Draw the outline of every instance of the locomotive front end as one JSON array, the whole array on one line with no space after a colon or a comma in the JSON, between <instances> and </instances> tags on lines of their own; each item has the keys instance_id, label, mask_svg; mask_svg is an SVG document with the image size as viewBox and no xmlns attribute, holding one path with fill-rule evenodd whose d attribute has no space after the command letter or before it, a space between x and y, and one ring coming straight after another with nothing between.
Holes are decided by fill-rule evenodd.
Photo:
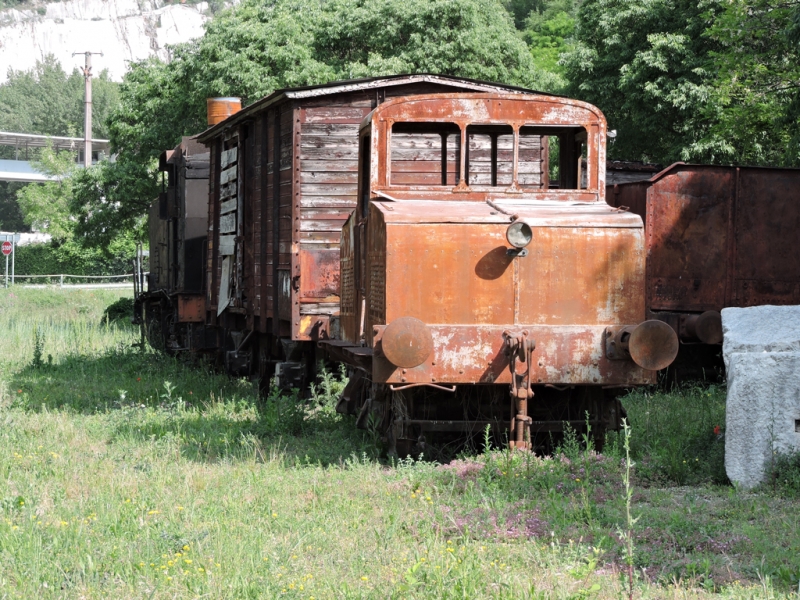
<instances>
[{"instance_id":1,"label":"locomotive front end","mask_svg":"<svg viewBox=\"0 0 800 600\"><path fill-rule=\"evenodd\" d=\"M594 434L617 427L623 413L614 391L655 382L656 371L669 365L677 354L678 337L665 323L645 321L645 249L643 224L640 216L611 207L604 202L605 121L598 109L577 101L543 96L464 94L445 99L397 99L377 108L362 128L361 203L344 227L342 242L342 331L350 353L364 373L350 389L363 385L359 414L377 410L391 444L419 445L427 432L474 433L490 425L514 447L531 448L545 434L562 430L565 422L579 430L585 425L587 411Z\"/></svg>"}]
</instances>

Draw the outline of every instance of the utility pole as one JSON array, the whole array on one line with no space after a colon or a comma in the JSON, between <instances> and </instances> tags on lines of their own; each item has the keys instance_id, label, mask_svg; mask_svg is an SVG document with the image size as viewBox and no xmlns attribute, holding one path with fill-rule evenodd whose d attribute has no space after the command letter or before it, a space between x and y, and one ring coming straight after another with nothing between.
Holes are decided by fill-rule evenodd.
<instances>
[{"instance_id":1,"label":"utility pole","mask_svg":"<svg viewBox=\"0 0 800 600\"><path fill-rule=\"evenodd\" d=\"M85 108L84 141L85 145L84 152L84 164L86 168L90 167L92 163L92 100L91 67L92 69L91 58L92 54L98 54L103 57L103 52L93 52L88 51L81 53L77 52L72 55L85 54L85 66L83 70L85 81Z\"/></svg>"}]
</instances>

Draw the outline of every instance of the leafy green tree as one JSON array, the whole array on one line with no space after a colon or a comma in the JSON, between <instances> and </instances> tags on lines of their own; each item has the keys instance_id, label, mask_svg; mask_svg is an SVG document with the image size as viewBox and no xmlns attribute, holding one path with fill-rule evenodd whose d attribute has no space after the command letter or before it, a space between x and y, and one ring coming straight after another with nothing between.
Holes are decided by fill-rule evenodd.
<instances>
[{"instance_id":1,"label":"leafy green tree","mask_svg":"<svg viewBox=\"0 0 800 600\"><path fill-rule=\"evenodd\" d=\"M76 68L68 75L53 55L47 55L42 61L38 61L33 69L26 71L9 70L7 81L0 86L0 129L5 131L56 136L82 136L84 120L84 77ZM93 81L93 136L97 138L107 138L109 133L106 124L111 111L115 108L119 100L118 84L110 80L107 71L102 71Z\"/></svg>"},{"instance_id":2,"label":"leafy green tree","mask_svg":"<svg viewBox=\"0 0 800 600\"><path fill-rule=\"evenodd\" d=\"M712 124L708 134L694 145L693 150L700 155L713 153L729 158L734 162L751 162L762 164L800 165L800 0L750 0L726 3L724 9L708 29L707 35L719 44L719 50L713 53L711 58L715 74L715 84L704 115Z\"/></svg>"},{"instance_id":3,"label":"leafy green tree","mask_svg":"<svg viewBox=\"0 0 800 600\"><path fill-rule=\"evenodd\" d=\"M560 63L561 56L570 51L573 45L572 40L575 34L577 23L577 3L573 0L551 0L530 12L525 19L523 37L529 46L534 62L538 68L554 74L559 77L559 90L565 88L567 84L564 66Z\"/></svg>"},{"instance_id":4,"label":"leafy green tree","mask_svg":"<svg viewBox=\"0 0 800 600\"><path fill-rule=\"evenodd\" d=\"M68 76L53 55L48 55L29 71L9 70L7 82L0 84L0 130L23 133L58 136L82 136L84 117L84 77L76 68ZM110 114L119 102L119 85L109 79L107 72L103 71L93 81L93 137L106 139L110 133L107 126ZM8 182L0 182L0 226L7 230L18 231L28 230L22 213L17 202L17 194L23 184ZM31 189L22 196L32 202L50 188L31 183ZM48 162L53 162L36 148L19 157ZM0 158L10 159L15 158L15 149L11 147L0 147ZM63 195L55 199L56 203L63 202Z\"/></svg>"},{"instance_id":5,"label":"leafy green tree","mask_svg":"<svg viewBox=\"0 0 800 600\"><path fill-rule=\"evenodd\" d=\"M165 149L174 147L183 135L196 134L205 128L205 100L213 96L239 96L248 104L278 88L324 83L335 80L402 73L431 72L523 85L549 91L561 84L557 77L538 68L500 0L244 0L240 5L222 12L206 25L206 32L202 39L173 48L169 64L153 59L133 63L121 86L121 104L109 121L113 150L118 153L117 164L76 180L76 198L81 202L79 231L89 239L102 239L108 232L134 226L156 194L155 159ZM113 191L134 189L130 196Z\"/></svg>"},{"instance_id":6,"label":"leafy green tree","mask_svg":"<svg viewBox=\"0 0 800 600\"><path fill-rule=\"evenodd\" d=\"M797 98L800 87L800 2L793 0L585 0L580 8L575 46L564 58L570 93L597 105L607 114L610 128L617 130L617 137L608 152L611 157L669 162L678 160L726 164L791 165L800 163L800 103Z\"/></svg>"},{"instance_id":7,"label":"leafy green tree","mask_svg":"<svg viewBox=\"0 0 800 600\"><path fill-rule=\"evenodd\" d=\"M71 238L73 234L74 220L71 215L70 206L72 195L72 184L71 175L76 169L75 154L66 151L56 152L50 144L41 153L40 159L32 162L37 171L56 178L52 181L30 184L17 191L17 199L24 216L24 220L33 230L51 234L54 239L61 241Z\"/></svg>"},{"instance_id":8,"label":"leafy green tree","mask_svg":"<svg viewBox=\"0 0 800 600\"><path fill-rule=\"evenodd\" d=\"M661 161L665 162L693 158L690 148L707 134L709 125L702 113L713 90L714 81L709 58L711 53L719 49L719 44L706 34L708 24L720 10L721 0L608 0L585 0L580 8L575 47L564 59L571 94L597 105L606 113L610 128L617 130L617 136L608 153L613 157Z\"/></svg>"}]
</instances>

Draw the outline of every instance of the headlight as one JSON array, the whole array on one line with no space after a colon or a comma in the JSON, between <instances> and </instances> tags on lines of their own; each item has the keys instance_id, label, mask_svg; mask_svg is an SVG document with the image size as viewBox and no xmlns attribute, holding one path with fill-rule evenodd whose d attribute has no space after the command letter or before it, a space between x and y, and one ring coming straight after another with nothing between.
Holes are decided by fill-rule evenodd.
<instances>
[{"instance_id":1,"label":"headlight","mask_svg":"<svg viewBox=\"0 0 800 600\"><path fill-rule=\"evenodd\" d=\"M517 248L523 248L529 244L532 240L532 230L530 226L524 222L520 221L516 221L508 227L506 235L508 242L513 246Z\"/></svg>"}]
</instances>

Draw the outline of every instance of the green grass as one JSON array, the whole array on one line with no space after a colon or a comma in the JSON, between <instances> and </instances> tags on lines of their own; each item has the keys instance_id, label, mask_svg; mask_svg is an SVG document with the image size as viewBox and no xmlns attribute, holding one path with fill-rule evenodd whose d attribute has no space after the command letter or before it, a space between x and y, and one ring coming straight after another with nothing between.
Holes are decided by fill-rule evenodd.
<instances>
[{"instance_id":1,"label":"green grass","mask_svg":"<svg viewBox=\"0 0 800 600\"><path fill-rule=\"evenodd\" d=\"M605 456L585 451L581 439L568 439L555 459L493 449L443 465L408 460L392 466L380 461L372 441L332 409L342 382L330 376L308 403L276 395L260 403L250 382L228 378L167 356L134 348L138 332L121 321L105 323L103 310L119 298L119 291L0 290L0 338L14 340L0 346L0 598L617 598L627 596L619 528L626 525L620 442L612 435ZM693 388L674 393L637 392L624 400L633 428L632 444L636 462L632 513L640 517L634 528L635 596L645 598L718 596L725 598L789 597L797 588L800 571L800 516L793 501L767 491L747 494L719 484L720 442L712 427L724 421L724 390ZM40 330L41 363L34 364L36 328Z\"/></svg>"}]
</instances>

